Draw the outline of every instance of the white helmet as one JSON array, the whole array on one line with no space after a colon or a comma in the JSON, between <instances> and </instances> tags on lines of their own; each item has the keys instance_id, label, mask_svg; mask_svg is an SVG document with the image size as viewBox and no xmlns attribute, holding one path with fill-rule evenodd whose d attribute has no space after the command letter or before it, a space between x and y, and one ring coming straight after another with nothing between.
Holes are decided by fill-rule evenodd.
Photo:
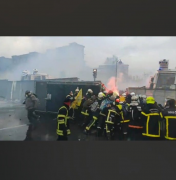
<instances>
[{"instance_id":1,"label":"white helmet","mask_svg":"<svg viewBox=\"0 0 176 180\"><path fill-rule=\"evenodd\" d=\"M98 99L102 99L104 96L104 95L101 91L98 95Z\"/></svg>"},{"instance_id":2,"label":"white helmet","mask_svg":"<svg viewBox=\"0 0 176 180\"><path fill-rule=\"evenodd\" d=\"M117 97L113 95L109 97L110 100L114 102L116 98Z\"/></svg>"},{"instance_id":3,"label":"white helmet","mask_svg":"<svg viewBox=\"0 0 176 180\"><path fill-rule=\"evenodd\" d=\"M93 91L90 89L88 89L87 93L91 93L92 95Z\"/></svg>"},{"instance_id":4,"label":"white helmet","mask_svg":"<svg viewBox=\"0 0 176 180\"><path fill-rule=\"evenodd\" d=\"M138 101L138 96L132 96L131 101Z\"/></svg>"},{"instance_id":5,"label":"white helmet","mask_svg":"<svg viewBox=\"0 0 176 180\"><path fill-rule=\"evenodd\" d=\"M123 93L122 96L125 97L126 97L126 93Z\"/></svg>"},{"instance_id":6,"label":"white helmet","mask_svg":"<svg viewBox=\"0 0 176 180\"><path fill-rule=\"evenodd\" d=\"M135 93L133 92L129 94L132 96L135 96Z\"/></svg>"},{"instance_id":7,"label":"white helmet","mask_svg":"<svg viewBox=\"0 0 176 180\"><path fill-rule=\"evenodd\" d=\"M145 99L147 98L146 95L142 95L142 98Z\"/></svg>"},{"instance_id":8,"label":"white helmet","mask_svg":"<svg viewBox=\"0 0 176 180\"><path fill-rule=\"evenodd\" d=\"M77 87L77 90L76 88L75 92L79 92L79 87Z\"/></svg>"}]
</instances>

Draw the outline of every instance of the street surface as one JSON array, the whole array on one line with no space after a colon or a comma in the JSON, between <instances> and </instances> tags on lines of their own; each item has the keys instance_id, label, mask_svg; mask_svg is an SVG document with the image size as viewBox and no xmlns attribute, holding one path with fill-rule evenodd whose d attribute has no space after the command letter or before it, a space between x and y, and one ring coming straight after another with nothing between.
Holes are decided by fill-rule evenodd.
<instances>
[{"instance_id":1,"label":"street surface","mask_svg":"<svg viewBox=\"0 0 176 180\"><path fill-rule=\"evenodd\" d=\"M9 102L0 101L0 141L23 141L26 137L26 133L28 129L28 126L29 122L27 118L27 111L26 111L24 106L19 103L13 103L13 104ZM41 119L39 125L38 123L38 128L33 131L32 132L32 137L34 141L56 141L57 137L56 133L57 121L52 120L57 117L55 116L57 115L50 116L42 115L41 113ZM69 140L72 141L93 141L98 140L95 135L91 135L87 136L83 133L83 129L79 127L78 126L78 125L71 122L70 128L71 130L71 135L69 136Z\"/></svg>"}]
</instances>

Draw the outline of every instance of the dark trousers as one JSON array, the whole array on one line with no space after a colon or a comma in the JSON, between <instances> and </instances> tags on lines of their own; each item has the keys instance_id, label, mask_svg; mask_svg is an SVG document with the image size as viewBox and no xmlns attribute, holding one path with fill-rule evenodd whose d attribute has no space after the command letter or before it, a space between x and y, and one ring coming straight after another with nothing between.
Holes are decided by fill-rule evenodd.
<instances>
[{"instance_id":1,"label":"dark trousers","mask_svg":"<svg viewBox=\"0 0 176 180\"><path fill-rule=\"evenodd\" d=\"M131 128L129 128L128 131L128 139L132 141L133 141L140 140L138 141L143 140L143 136L142 135L143 129Z\"/></svg>"},{"instance_id":2,"label":"dark trousers","mask_svg":"<svg viewBox=\"0 0 176 180\"><path fill-rule=\"evenodd\" d=\"M30 123L35 123L36 121L36 120L40 117L35 114L35 110L34 109L30 109L29 108L28 113L27 115Z\"/></svg>"},{"instance_id":3,"label":"dark trousers","mask_svg":"<svg viewBox=\"0 0 176 180\"><path fill-rule=\"evenodd\" d=\"M26 133L26 136L25 141L31 141L32 139L32 131L36 128L37 120L37 119L40 117L35 114L35 110L33 109L31 109L26 112L28 112L27 115L28 119L30 123L28 127L28 129Z\"/></svg>"},{"instance_id":4,"label":"dark trousers","mask_svg":"<svg viewBox=\"0 0 176 180\"><path fill-rule=\"evenodd\" d=\"M60 136L58 135L57 141L67 141L68 139L68 137L66 136Z\"/></svg>"}]
</instances>

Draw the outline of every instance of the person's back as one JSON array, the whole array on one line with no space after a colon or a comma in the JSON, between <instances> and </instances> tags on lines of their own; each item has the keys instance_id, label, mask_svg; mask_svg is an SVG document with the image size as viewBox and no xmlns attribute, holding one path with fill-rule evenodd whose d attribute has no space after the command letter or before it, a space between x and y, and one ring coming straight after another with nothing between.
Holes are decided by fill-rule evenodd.
<instances>
[{"instance_id":1,"label":"person's back","mask_svg":"<svg viewBox=\"0 0 176 180\"><path fill-rule=\"evenodd\" d=\"M154 98L152 97L148 97L146 100L146 105L142 107L141 118L141 119L143 126L143 134L142 134L145 139L159 139L161 137L160 132L161 129L160 128L161 117L162 117L161 113L158 107L155 102Z\"/></svg>"},{"instance_id":2,"label":"person's back","mask_svg":"<svg viewBox=\"0 0 176 180\"><path fill-rule=\"evenodd\" d=\"M165 107L162 113L165 121L166 126L165 127L165 139L170 140L176 140L176 130L175 132L176 126L176 112L175 101L174 99L170 99L167 103L168 106Z\"/></svg>"}]
</instances>

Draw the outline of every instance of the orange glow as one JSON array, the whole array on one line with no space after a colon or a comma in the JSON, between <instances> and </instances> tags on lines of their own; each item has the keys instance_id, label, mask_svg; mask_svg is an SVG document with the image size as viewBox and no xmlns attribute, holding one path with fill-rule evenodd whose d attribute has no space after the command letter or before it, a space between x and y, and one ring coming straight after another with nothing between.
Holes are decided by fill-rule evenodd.
<instances>
[{"instance_id":1,"label":"orange glow","mask_svg":"<svg viewBox=\"0 0 176 180\"><path fill-rule=\"evenodd\" d=\"M107 87L108 89L113 91L114 95L119 95L118 87L116 87L115 82L115 77L111 77L107 85Z\"/></svg>"}]
</instances>

